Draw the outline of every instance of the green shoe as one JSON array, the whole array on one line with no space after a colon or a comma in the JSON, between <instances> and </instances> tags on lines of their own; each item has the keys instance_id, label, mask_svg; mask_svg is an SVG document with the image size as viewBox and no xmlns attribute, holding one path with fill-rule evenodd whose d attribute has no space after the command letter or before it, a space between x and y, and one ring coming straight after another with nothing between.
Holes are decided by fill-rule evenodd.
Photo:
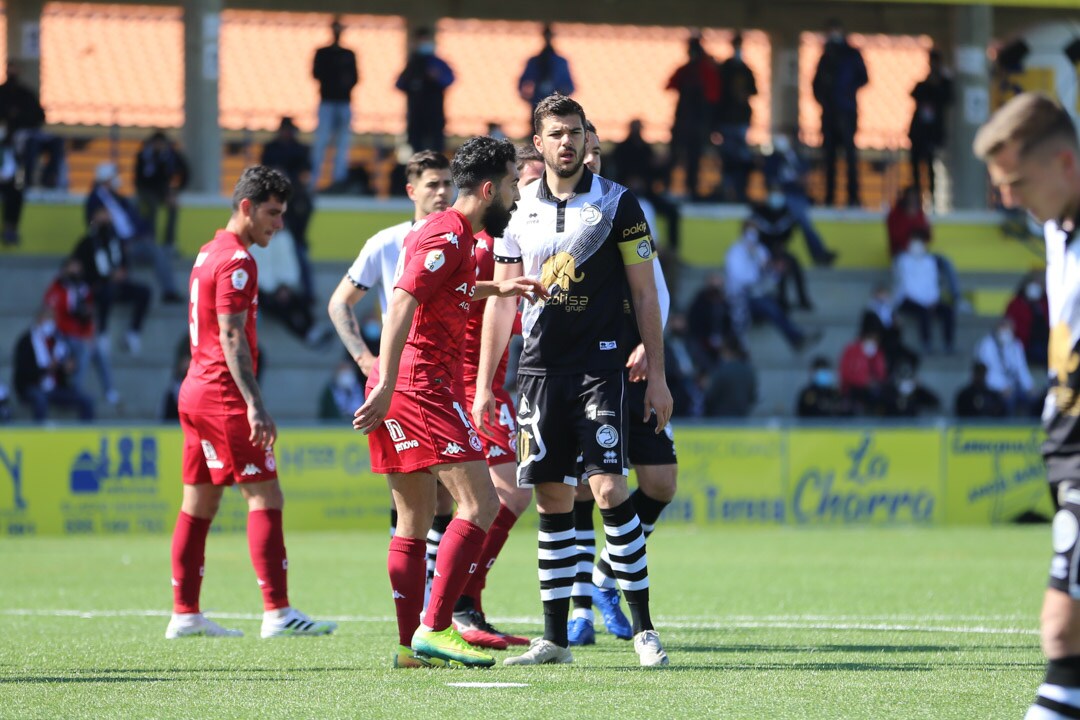
<instances>
[{"instance_id":1,"label":"green shoe","mask_svg":"<svg viewBox=\"0 0 1080 720\"><path fill-rule=\"evenodd\" d=\"M489 667L495 664L495 658L469 645L452 626L440 631L427 630L422 626L416 630L412 639L412 649L418 657L426 661L441 661L450 666L479 667Z\"/></svg>"},{"instance_id":2,"label":"green shoe","mask_svg":"<svg viewBox=\"0 0 1080 720\"><path fill-rule=\"evenodd\" d=\"M422 668L437 667L445 667L448 663L436 658L419 657L410 647L399 645L392 658L392 667L398 669Z\"/></svg>"}]
</instances>

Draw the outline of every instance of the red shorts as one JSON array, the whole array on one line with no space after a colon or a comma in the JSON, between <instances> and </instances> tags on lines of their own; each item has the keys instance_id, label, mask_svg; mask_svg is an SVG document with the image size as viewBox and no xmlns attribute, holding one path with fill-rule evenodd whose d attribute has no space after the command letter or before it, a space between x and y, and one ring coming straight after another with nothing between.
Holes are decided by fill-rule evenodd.
<instances>
[{"instance_id":1,"label":"red shorts","mask_svg":"<svg viewBox=\"0 0 1080 720\"><path fill-rule=\"evenodd\" d=\"M191 485L212 483L216 485L231 485L235 482L244 483L262 482L277 479L275 458L272 450L267 450L254 446L250 441L250 428L246 415L241 414L218 416L195 416L180 412L180 421L184 437L182 468L182 483Z\"/></svg>"},{"instance_id":2,"label":"red shorts","mask_svg":"<svg viewBox=\"0 0 1080 720\"><path fill-rule=\"evenodd\" d=\"M382 424L368 435L372 471L379 474L416 472L437 465L484 460L482 441L465 413L464 396L448 387L422 391L395 391L387 415Z\"/></svg>"},{"instance_id":3,"label":"red shorts","mask_svg":"<svg viewBox=\"0 0 1080 720\"><path fill-rule=\"evenodd\" d=\"M517 432L513 402L507 390L501 386L493 389L496 405L495 428L490 432L482 427L477 429L482 442L485 456L490 467L516 462ZM475 382L465 382L466 406L470 412L475 398Z\"/></svg>"}]
</instances>

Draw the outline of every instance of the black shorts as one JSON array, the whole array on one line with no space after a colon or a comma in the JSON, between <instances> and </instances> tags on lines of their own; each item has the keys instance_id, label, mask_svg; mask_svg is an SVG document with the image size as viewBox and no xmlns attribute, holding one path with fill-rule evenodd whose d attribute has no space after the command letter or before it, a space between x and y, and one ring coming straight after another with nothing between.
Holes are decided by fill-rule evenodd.
<instances>
[{"instance_id":1,"label":"black shorts","mask_svg":"<svg viewBox=\"0 0 1080 720\"><path fill-rule=\"evenodd\" d=\"M629 460L632 465L668 465L677 463L673 432L670 422L661 433L656 434L657 420L655 414L651 414L648 422L643 422L645 393L648 382L631 382L627 381L627 401L626 423L629 442Z\"/></svg>"},{"instance_id":2,"label":"black shorts","mask_svg":"<svg viewBox=\"0 0 1080 720\"><path fill-rule=\"evenodd\" d=\"M547 482L557 482L576 486L580 477L588 478L598 473L628 475L627 441L623 431L626 399L624 371L614 371L610 373L541 376L519 375L518 382L521 395L518 414L518 485L525 487ZM581 455L584 473L579 476L577 459Z\"/></svg>"}]
</instances>

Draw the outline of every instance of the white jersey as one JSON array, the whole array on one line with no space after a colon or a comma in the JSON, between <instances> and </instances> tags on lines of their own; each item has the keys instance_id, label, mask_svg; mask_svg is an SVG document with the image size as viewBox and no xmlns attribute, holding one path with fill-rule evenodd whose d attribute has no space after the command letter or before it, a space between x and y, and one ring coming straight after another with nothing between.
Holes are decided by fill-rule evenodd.
<instances>
[{"instance_id":1,"label":"white jersey","mask_svg":"<svg viewBox=\"0 0 1080 720\"><path fill-rule=\"evenodd\" d=\"M1080 342L1080 241L1080 234L1074 226L1069 232L1052 220L1044 226L1047 263L1046 284L1049 307L1050 337L1048 359L1050 389L1044 406L1043 421L1047 436L1042 452L1047 456L1080 454L1080 354L1077 347ZM1051 477L1051 481L1063 479Z\"/></svg>"},{"instance_id":2,"label":"white jersey","mask_svg":"<svg viewBox=\"0 0 1080 720\"><path fill-rule=\"evenodd\" d=\"M411 229L414 223L410 220L380 231L368 240L347 272L347 276L356 288L368 291L379 285L379 299L384 322L404 239Z\"/></svg>"}]
</instances>

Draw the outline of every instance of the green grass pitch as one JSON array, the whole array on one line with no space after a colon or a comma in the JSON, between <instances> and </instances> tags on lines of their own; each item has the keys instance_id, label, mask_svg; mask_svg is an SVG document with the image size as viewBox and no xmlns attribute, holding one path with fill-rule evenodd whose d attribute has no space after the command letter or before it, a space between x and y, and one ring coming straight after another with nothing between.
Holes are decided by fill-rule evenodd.
<instances>
[{"instance_id":1,"label":"green grass pitch","mask_svg":"<svg viewBox=\"0 0 1080 720\"><path fill-rule=\"evenodd\" d=\"M661 527L649 545L653 612L673 664L668 669L641 671L630 644L599 632L597 646L576 650L572 666L478 670L391 670L387 664L397 636L385 566L386 536L378 533L296 534L288 537L292 602L313 616L339 618L342 625L333 637L262 641L258 637L260 602L243 535L210 537L202 606L207 614L248 633L245 638L163 640L170 600L168 538L18 539L0 543L0 718L591 718L1019 718L1033 697L1045 667L1038 645L1037 620L1050 555L1048 527L713 531ZM520 528L489 578L484 608L506 630L537 635L541 625L533 530ZM454 687L459 683L519 683L525 687Z\"/></svg>"}]
</instances>

